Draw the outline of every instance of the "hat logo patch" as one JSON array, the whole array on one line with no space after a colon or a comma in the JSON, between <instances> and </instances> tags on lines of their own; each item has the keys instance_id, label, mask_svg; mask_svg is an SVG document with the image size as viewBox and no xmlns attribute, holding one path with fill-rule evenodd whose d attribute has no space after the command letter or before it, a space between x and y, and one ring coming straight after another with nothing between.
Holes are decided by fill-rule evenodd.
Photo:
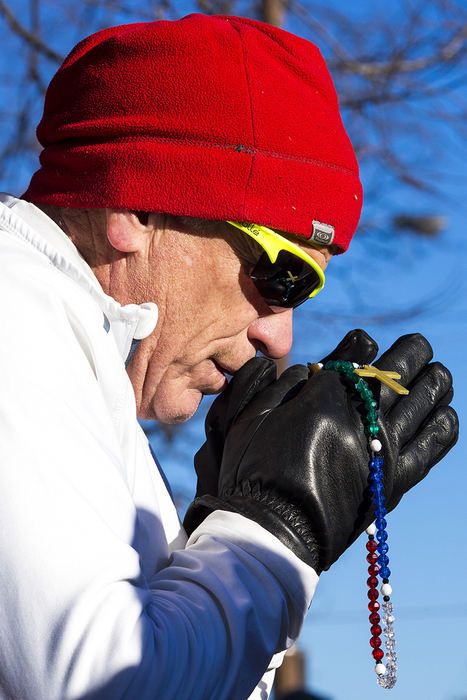
<instances>
[{"instance_id":1,"label":"hat logo patch","mask_svg":"<svg viewBox=\"0 0 467 700\"><path fill-rule=\"evenodd\" d=\"M310 239L320 244L327 245L331 244L334 238L334 232L335 234L334 226L320 222L314 219L312 223L313 225L312 233Z\"/></svg>"}]
</instances>

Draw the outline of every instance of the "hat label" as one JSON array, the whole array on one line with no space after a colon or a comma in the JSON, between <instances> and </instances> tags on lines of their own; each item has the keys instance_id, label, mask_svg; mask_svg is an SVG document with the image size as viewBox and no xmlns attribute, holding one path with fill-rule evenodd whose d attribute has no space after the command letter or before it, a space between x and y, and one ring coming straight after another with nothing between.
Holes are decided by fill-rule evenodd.
<instances>
[{"instance_id":1,"label":"hat label","mask_svg":"<svg viewBox=\"0 0 467 700\"><path fill-rule=\"evenodd\" d=\"M333 240L335 231L334 230L334 226L320 222L316 220L312 220L313 228L310 239L320 244L327 245L331 244Z\"/></svg>"}]
</instances>

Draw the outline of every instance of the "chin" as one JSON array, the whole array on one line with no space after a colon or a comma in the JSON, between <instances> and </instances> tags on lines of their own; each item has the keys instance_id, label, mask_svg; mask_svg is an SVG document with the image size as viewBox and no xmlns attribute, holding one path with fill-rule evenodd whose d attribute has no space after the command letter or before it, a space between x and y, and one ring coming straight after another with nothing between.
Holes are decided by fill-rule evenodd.
<instances>
[{"instance_id":1,"label":"chin","mask_svg":"<svg viewBox=\"0 0 467 700\"><path fill-rule=\"evenodd\" d=\"M193 416L200 404L203 396L202 392L194 389L186 390L180 395L170 396L171 395L154 396L152 402L146 406L140 406L138 410L138 418L145 420L157 420L169 424L177 424L186 421Z\"/></svg>"}]
</instances>

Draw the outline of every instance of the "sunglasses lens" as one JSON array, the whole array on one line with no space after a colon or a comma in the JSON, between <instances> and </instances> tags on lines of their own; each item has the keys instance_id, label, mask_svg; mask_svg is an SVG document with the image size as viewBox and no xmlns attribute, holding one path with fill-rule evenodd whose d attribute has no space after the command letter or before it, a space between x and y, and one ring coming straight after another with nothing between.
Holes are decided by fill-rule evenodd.
<instances>
[{"instance_id":1,"label":"sunglasses lens","mask_svg":"<svg viewBox=\"0 0 467 700\"><path fill-rule=\"evenodd\" d=\"M309 296L320 284L320 279L317 272L305 261L287 251L281 250L275 263L271 263L267 253L262 254L250 275L257 289L268 305L290 308L296 307L305 301Z\"/></svg>"}]
</instances>

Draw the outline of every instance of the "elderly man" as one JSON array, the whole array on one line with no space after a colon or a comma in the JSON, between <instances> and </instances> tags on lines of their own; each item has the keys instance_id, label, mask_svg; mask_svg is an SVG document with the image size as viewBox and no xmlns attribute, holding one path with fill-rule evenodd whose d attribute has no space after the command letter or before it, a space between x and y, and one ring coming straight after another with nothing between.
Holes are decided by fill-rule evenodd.
<instances>
[{"instance_id":1,"label":"elderly man","mask_svg":"<svg viewBox=\"0 0 467 700\"><path fill-rule=\"evenodd\" d=\"M368 448L356 398L337 372L293 367L276 382L273 360L253 356L283 357L291 347L293 308L320 291L331 254L345 251L357 224L362 198L356 159L341 123L333 85L317 49L301 38L247 19L193 15L176 22L158 22L110 28L83 40L71 53L50 84L38 136L43 146L40 166L22 199L3 195L0 214L2 316L1 445L1 507L0 686L2 698L212 699L266 698L281 654L298 635L320 573L329 567L373 519L367 493ZM457 432L449 371L431 362L431 348L421 336L402 337L380 360L380 367L399 370L412 392L398 401L388 388L381 388L379 425L384 448L388 507L392 507L454 444ZM207 441L197 457L198 495L181 527L166 480L135 417L181 422L195 412L203 395L219 393L207 420ZM348 335L331 357L368 364L376 356L376 344L359 330Z\"/></svg>"}]
</instances>

